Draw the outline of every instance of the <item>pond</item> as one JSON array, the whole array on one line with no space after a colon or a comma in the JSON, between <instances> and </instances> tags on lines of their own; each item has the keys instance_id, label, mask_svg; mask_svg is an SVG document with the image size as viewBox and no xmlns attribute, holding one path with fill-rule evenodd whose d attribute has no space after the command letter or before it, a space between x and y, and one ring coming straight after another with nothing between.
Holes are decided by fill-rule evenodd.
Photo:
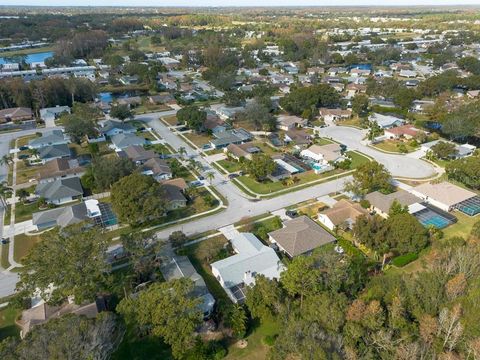
<instances>
[{"instance_id":1,"label":"pond","mask_svg":"<svg viewBox=\"0 0 480 360\"><path fill-rule=\"evenodd\" d=\"M53 52L51 51L46 51L48 52L30 53L32 54L14 56L2 57L0 57L0 64L10 63L14 63L19 62L22 57L25 56L25 60L27 64L30 64L34 62L43 62L48 58L53 56Z\"/></svg>"},{"instance_id":2,"label":"pond","mask_svg":"<svg viewBox=\"0 0 480 360\"><path fill-rule=\"evenodd\" d=\"M98 100L106 103L110 103L115 100L135 96L142 96L148 94L148 92L146 91L130 91L126 92L115 93L111 92L99 92L97 96Z\"/></svg>"}]
</instances>

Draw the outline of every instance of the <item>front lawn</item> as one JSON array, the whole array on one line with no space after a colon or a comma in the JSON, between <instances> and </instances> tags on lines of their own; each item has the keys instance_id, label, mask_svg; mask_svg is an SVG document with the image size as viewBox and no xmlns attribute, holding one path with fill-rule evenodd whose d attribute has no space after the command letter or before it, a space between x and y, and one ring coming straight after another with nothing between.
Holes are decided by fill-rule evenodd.
<instances>
[{"instance_id":1,"label":"front lawn","mask_svg":"<svg viewBox=\"0 0 480 360\"><path fill-rule=\"evenodd\" d=\"M169 115L171 116L166 116L162 118L163 120L171 126L175 126L178 125L178 121L176 117L176 115Z\"/></svg>"},{"instance_id":2,"label":"front lawn","mask_svg":"<svg viewBox=\"0 0 480 360\"><path fill-rule=\"evenodd\" d=\"M381 142L374 145L374 147L375 147L382 151L400 153L409 153L414 151L418 149L418 147L413 147L408 143L410 142L405 142L397 140L386 140ZM404 150L402 152L402 145Z\"/></svg>"},{"instance_id":3,"label":"front lawn","mask_svg":"<svg viewBox=\"0 0 480 360\"><path fill-rule=\"evenodd\" d=\"M25 234L20 234L15 236L14 241L14 261L21 263L23 258L25 257L34 246L36 244L41 240L41 235L34 235L30 236Z\"/></svg>"},{"instance_id":4,"label":"front lawn","mask_svg":"<svg viewBox=\"0 0 480 360\"><path fill-rule=\"evenodd\" d=\"M206 134L201 133L189 132L191 133L187 133L181 134L185 137L198 147L201 147L206 144L210 143L210 142L213 138L210 136Z\"/></svg>"},{"instance_id":5,"label":"front lawn","mask_svg":"<svg viewBox=\"0 0 480 360\"><path fill-rule=\"evenodd\" d=\"M238 161L225 159L223 160L217 161L218 164L230 173L237 172L243 169L241 165Z\"/></svg>"},{"instance_id":6,"label":"front lawn","mask_svg":"<svg viewBox=\"0 0 480 360\"><path fill-rule=\"evenodd\" d=\"M32 218L32 214L36 212L40 211L39 208L38 202L34 202L29 204L25 204L21 202L16 203L15 208L15 222L17 223L29 220Z\"/></svg>"},{"instance_id":7,"label":"front lawn","mask_svg":"<svg viewBox=\"0 0 480 360\"><path fill-rule=\"evenodd\" d=\"M26 161L21 160L17 161L17 174L16 183L18 184L22 184L28 182L32 179L36 180L38 178L40 166L33 166L26 163L27 161Z\"/></svg>"}]
</instances>

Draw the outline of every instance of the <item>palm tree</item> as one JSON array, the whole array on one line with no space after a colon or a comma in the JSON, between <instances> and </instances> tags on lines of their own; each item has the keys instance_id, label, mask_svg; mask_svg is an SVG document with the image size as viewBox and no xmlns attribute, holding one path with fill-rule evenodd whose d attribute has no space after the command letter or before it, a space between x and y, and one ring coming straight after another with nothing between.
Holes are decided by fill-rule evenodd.
<instances>
[{"instance_id":1,"label":"palm tree","mask_svg":"<svg viewBox=\"0 0 480 360\"><path fill-rule=\"evenodd\" d=\"M1 158L0 159L0 165L8 165L12 163L13 161L13 159L11 155L5 154L7 155L5 155Z\"/></svg>"},{"instance_id":2,"label":"palm tree","mask_svg":"<svg viewBox=\"0 0 480 360\"><path fill-rule=\"evenodd\" d=\"M4 197L12 193L12 189L9 187L8 187L6 182L2 182L1 184L0 182L0 196L3 197Z\"/></svg>"},{"instance_id":3,"label":"palm tree","mask_svg":"<svg viewBox=\"0 0 480 360\"><path fill-rule=\"evenodd\" d=\"M295 181L294 178L290 177L291 178L286 179L285 183L287 186L291 186L294 185Z\"/></svg>"},{"instance_id":4,"label":"palm tree","mask_svg":"<svg viewBox=\"0 0 480 360\"><path fill-rule=\"evenodd\" d=\"M210 171L211 172L207 172L205 175L205 176L210 183L212 183L213 179L214 181L215 175L214 173Z\"/></svg>"},{"instance_id":5,"label":"palm tree","mask_svg":"<svg viewBox=\"0 0 480 360\"><path fill-rule=\"evenodd\" d=\"M178 153L183 157L187 154L187 152L185 148L186 147L181 146L183 147L181 147L178 149Z\"/></svg>"},{"instance_id":6,"label":"palm tree","mask_svg":"<svg viewBox=\"0 0 480 360\"><path fill-rule=\"evenodd\" d=\"M30 194L26 189L19 189L16 193L16 194L19 198L19 200L23 202L26 198L27 199Z\"/></svg>"}]
</instances>

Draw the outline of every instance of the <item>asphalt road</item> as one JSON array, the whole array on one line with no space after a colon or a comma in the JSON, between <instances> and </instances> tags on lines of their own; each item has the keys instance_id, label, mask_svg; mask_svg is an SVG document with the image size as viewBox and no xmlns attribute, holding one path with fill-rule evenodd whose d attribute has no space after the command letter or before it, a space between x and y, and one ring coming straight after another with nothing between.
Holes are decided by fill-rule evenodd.
<instances>
[{"instance_id":1,"label":"asphalt road","mask_svg":"<svg viewBox=\"0 0 480 360\"><path fill-rule=\"evenodd\" d=\"M330 126L323 128L316 128L320 135L324 137L331 138L345 145L350 149L359 151L372 157L378 162L382 163L390 172L394 176L416 179L427 178L435 175L437 170L429 163L422 160L404 155L389 154L377 150L367 146L363 140L365 138L367 131L350 127L338 126Z\"/></svg>"}]
</instances>

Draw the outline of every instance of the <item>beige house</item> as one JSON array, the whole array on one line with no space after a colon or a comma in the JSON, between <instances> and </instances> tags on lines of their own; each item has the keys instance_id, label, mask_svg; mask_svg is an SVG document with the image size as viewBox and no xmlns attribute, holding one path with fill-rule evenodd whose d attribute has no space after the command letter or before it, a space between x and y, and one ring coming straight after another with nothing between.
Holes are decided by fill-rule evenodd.
<instances>
[{"instance_id":1,"label":"beige house","mask_svg":"<svg viewBox=\"0 0 480 360\"><path fill-rule=\"evenodd\" d=\"M298 127L302 127L306 125L307 124L307 120L299 117L298 116L288 115L279 115L277 119L277 125L278 129L286 131L294 129Z\"/></svg>"},{"instance_id":2,"label":"beige house","mask_svg":"<svg viewBox=\"0 0 480 360\"><path fill-rule=\"evenodd\" d=\"M370 203L370 209L382 217L387 218L390 209L395 200L401 205L407 207L414 204L422 201L421 199L410 193L404 190L400 190L393 193L386 195L378 191L373 192L366 195L365 199Z\"/></svg>"},{"instance_id":3,"label":"beige house","mask_svg":"<svg viewBox=\"0 0 480 360\"><path fill-rule=\"evenodd\" d=\"M428 183L424 183L409 190L412 194L418 197L424 201L440 209L448 212L455 208L457 204L477 196L474 192L462 188L445 181L437 184Z\"/></svg>"},{"instance_id":4,"label":"beige house","mask_svg":"<svg viewBox=\"0 0 480 360\"><path fill-rule=\"evenodd\" d=\"M269 238L270 242L276 244L280 250L287 254L290 258L300 255L308 253L321 246L336 241L336 238L307 216L302 216L286 221L283 228L269 233Z\"/></svg>"},{"instance_id":5,"label":"beige house","mask_svg":"<svg viewBox=\"0 0 480 360\"><path fill-rule=\"evenodd\" d=\"M362 215L368 215L368 211L360 206L358 203L354 203L344 199L342 199L336 203L333 207L322 212L318 214L318 219L324 226L333 231L335 227L344 225L347 228L351 228L355 222L357 218Z\"/></svg>"}]
</instances>

